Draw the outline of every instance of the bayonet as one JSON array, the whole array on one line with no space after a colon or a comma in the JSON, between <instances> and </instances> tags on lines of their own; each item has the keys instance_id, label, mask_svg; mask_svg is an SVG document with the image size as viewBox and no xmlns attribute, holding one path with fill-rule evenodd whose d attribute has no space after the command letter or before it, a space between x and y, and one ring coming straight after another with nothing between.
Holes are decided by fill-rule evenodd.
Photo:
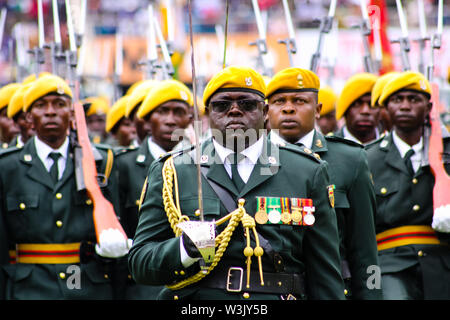
<instances>
[{"instance_id":1,"label":"bayonet","mask_svg":"<svg viewBox=\"0 0 450 320\"><path fill-rule=\"evenodd\" d=\"M391 43L399 43L400 47L400 51L402 63L402 71L406 71L411 69L410 66L409 56L410 46L408 35L408 28L406 18L403 9L402 5L401 0L396 0L396 4L402 35L398 40L392 40Z\"/></svg>"},{"instance_id":2,"label":"bayonet","mask_svg":"<svg viewBox=\"0 0 450 320\"><path fill-rule=\"evenodd\" d=\"M287 0L282 0L284 10L285 14L285 18L288 31L288 38L284 39L278 40L279 43L282 43L286 45L286 47L290 64L291 67L294 66L293 57L296 54L297 50L296 42L295 37L295 33L289 6Z\"/></svg>"},{"instance_id":3,"label":"bayonet","mask_svg":"<svg viewBox=\"0 0 450 320\"><path fill-rule=\"evenodd\" d=\"M360 0L360 4L361 8L362 18L361 22L359 26L361 31L363 45L364 49L364 53L363 60L364 70L369 73L374 73L373 63L372 59L368 40L368 36L371 34L371 30L369 20L368 13L365 0Z\"/></svg>"},{"instance_id":4,"label":"bayonet","mask_svg":"<svg viewBox=\"0 0 450 320\"><path fill-rule=\"evenodd\" d=\"M156 17L153 17L153 21L157 37L159 42L158 46L160 49L162 54L163 60L161 63L161 66L163 70L163 79L168 79L172 78L174 74L174 70L168 48L160 27L160 25Z\"/></svg>"},{"instance_id":5,"label":"bayonet","mask_svg":"<svg viewBox=\"0 0 450 320\"><path fill-rule=\"evenodd\" d=\"M337 0L331 0L329 11L328 15L322 18L320 22L319 32L319 36L317 45L315 53L311 56L310 70L317 73L320 62L321 56L322 47L323 39L324 35L329 33L333 25L333 21L335 13L336 5Z\"/></svg>"},{"instance_id":6,"label":"bayonet","mask_svg":"<svg viewBox=\"0 0 450 320\"><path fill-rule=\"evenodd\" d=\"M253 7L255 15L258 32L259 36L257 40L254 42L249 43L249 45L256 46L258 51L257 62L258 67L262 68L262 74L270 77L273 75L273 71L268 67L266 61L268 52L267 48L266 37L266 29L263 23L259 6L257 0L252 0Z\"/></svg>"},{"instance_id":7,"label":"bayonet","mask_svg":"<svg viewBox=\"0 0 450 320\"><path fill-rule=\"evenodd\" d=\"M434 52L435 50L439 50L441 47L442 38L443 22L443 0L439 0L438 7L438 18L436 31L433 35L431 39L430 54L430 58L429 63L427 69L427 79L431 82L433 81L434 69Z\"/></svg>"},{"instance_id":8,"label":"bayonet","mask_svg":"<svg viewBox=\"0 0 450 320\"><path fill-rule=\"evenodd\" d=\"M34 58L35 68L35 73L36 77L38 77L40 72L41 64L42 66L45 62L44 47L45 43L44 26L43 15L42 0L37 0L38 14L38 45L33 48L34 49L27 51L32 54Z\"/></svg>"}]
</instances>

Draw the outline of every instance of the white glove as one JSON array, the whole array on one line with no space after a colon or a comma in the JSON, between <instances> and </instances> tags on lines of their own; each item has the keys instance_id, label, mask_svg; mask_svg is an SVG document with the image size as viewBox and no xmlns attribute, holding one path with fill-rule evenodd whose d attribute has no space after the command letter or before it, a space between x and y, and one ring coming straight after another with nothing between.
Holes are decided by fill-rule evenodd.
<instances>
[{"instance_id":1,"label":"white glove","mask_svg":"<svg viewBox=\"0 0 450 320\"><path fill-rule=\"evenodd\" d=\"M437 207L434 212L432 224L432 228L437 231L441 232L450 233L450 204L446 204L448 205Z\"/></svg>"},{"instance_id":2,"label":"white glove","mask_svg":"<svg viewBox=\"0 0 450 320\"><path fill-rule=\"evenodd\" d=\"M116 229L108 228L110 229L103 230L100 235L99 243L95 245L95 250L98 255L103 257L112 258L117 258L125 256L128 252L132 245L133 241L124 237L120 231Z\"/></svg>"}]
</instances>

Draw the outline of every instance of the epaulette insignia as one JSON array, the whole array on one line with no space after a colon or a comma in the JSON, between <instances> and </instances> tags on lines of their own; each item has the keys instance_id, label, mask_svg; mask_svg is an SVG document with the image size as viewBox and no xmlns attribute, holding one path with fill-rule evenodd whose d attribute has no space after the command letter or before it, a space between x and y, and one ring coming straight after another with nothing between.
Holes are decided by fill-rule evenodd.
<instances>
[{"instance_id":1,"label":"epaulette insignia","mask_svg":"<svg viewBox=\"0 0 450 320\"><path fill-rule=\"evenodd\" d=\"M139 163L143 163L145 161L146 157L144 154L139 154L136 159L137 162Z\"/></svg>"},{"instance_id":2,"label":"epaulette insignia","mask_svg":"<svg viewBox=\"0 0 450 320\"><path fill-rule=\"evenodd\" d=\"M311 149L310 151L310 149L305 147L303 150L304 152L308 154L312 154L313 153Z\"/></svg>"},{"instance_id":3,"label":"epaulette insignia","mask_svg":"<svg viewBox=\"0 0 450 320\"><path fill-rule=\"evenodd\" d=\"M25 154L24 157L24 161L29 162L33 161L32 160L32 156L29 154Z\"/></svg>"},{"instance_id":4,"label":"epaulette insignia","mask_svg":"<svg viewBox=\"0 0 450 320\"><path fill-rule=\"evenodd\" d=\"M313 153L314 157L319 160L321 160L320 155L316 153Z\"/></svg>"},{"instance_id":5,"label":"epaulette insignia","mask_svg":"<svg viewBox=\"0 0 450 320\"><path fill-rule=\"evenodd\" d=\"M323 146L322 141L319 139L317 139L315 144L318 148L322 148Z\"/></svg>"}]
</instances>

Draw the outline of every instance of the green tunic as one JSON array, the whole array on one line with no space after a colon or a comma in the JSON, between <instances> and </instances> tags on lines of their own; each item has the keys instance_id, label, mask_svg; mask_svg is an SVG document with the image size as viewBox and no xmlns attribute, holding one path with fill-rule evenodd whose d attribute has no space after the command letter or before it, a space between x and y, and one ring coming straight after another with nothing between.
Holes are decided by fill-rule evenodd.
<instances>
[{"instance_id":1,"label":"green tunic","mask_svg":"<svg viewBox=\"0 0 450 320\"><path fill-rule=\"evenodd\" d=\"M321 159L327 161L329 165L330 182L335 184L335 209L337 217L340 240L340 252L342 258L348 265L351 276L350 282L347 287L348 295L355 299L382 299L381 290L376 288L370 289L367 285L367 279L373 274L367 270L378 265L377 249L375 235L375 214L376 208L375 195L368 165L367 155L362 145L336 136L324 136L316 130L313 141L312 151L320 155ZM343 272L343 277L346 278L346 272Z\"/></svg>"},{"instance_id":2,"label":"green tunic","mask_svg":"<svg viewBox=\"0 0 450 320\"><path fill-rule=\"evenodd\" d=\"M6 285L1 287L6 299L114 299L114 259L104 259L92 253L83 263L63 264L25 263L9 264L6 260L8 253L4 251L14 249L16 244L64 244L81 242L95 244L96 238L92 215L92 204L85 191L76 192L73 156L69 155L62 178L55 185L36 152L34 139L30 139L22 149L12 148L0 154L0 230L1 268L5 277ZM117 196L117 182L112 172L107 187L102 189L105 196L118 210L118 203L113 201ZM97 169L100 173L105 172L107 153L102 149L97 148L102 156L101 160L97 161ZM77 287L76 278L78 273L81 287Z\"/></svg>"},{"instance_id":3,"label":"green tunic","mask_svg":"<svg viewBox=\"0 0 450 320\"><path fill-rule=\"evenodd\" d=\"M256 225L257 230L283 258L286 273L304 274L306 285L306 294L309 299L344 299L344 287L340 272L339 241L335 211L331 206L327 193L329 182L326 163L317 159L296 146L276 146L265 140L263 152L254 168L248 181L240 193L237 190L215 152L211 138L202 144L202 166L207 168L206 176L229 191L235 199L241 198L245 199L245 210L253 217L257 211L256 196L269 197L311 198L315 207L315 223L311 226L277 225ZM129 254L130 271L137 282L155 285L168 285L182 280L198 272L198 263L184 269L180 257L180 238L175 238L164 209L162 197L162 167L166 157L153 163L150 169L148 186L141 209L139 222L133 246ZM176 170L179 191L181 212L193 220L198 220L194 213L198 207L198 199L196 183L197 171L190 152L179 152L174 161ZM243 299L242 293L231 293L222 289L202 287L201 281L179 290L164 289L159 298L168 299L178 298L203 299ZM241 223L234 232L218 267L206 277L214 276L232 266L246 268L243 252L246 244ZM202 178L205 220L216 220L228 214L224 206L206 179ZM276 272L274 263L265 253L262 257L263 272ZM280 295L255 293L250 295L250 299L279 299ZM253 259L252 270L258 270L258 264ZM222 232L224 225L217 227L217 233ZM226 273L217 275L226 278Z\"/></svg>"},{"instance_id":4,"label":"green tunic","mask_svg":"<svg viewBox=\"0 0 450 320\"><path fill-rule=\"evenodd\" d=\"M392 228L414 225L420 225L431 226L433 214L433 197L434 177L428 165L421 166L414 176L410 175L397 148L393 142L392 133L367 146L367 150L370 169L372 173L377 200L376 229L377 234ZM424 299L450 299L450 250L448 245L418 244L410 244L379 251L379 258L382 275L402 272L409 268L419 265L423 284ZM438 237L448 244L450 238L449 234L437 233ZM444 139L444 150L448 153L450 149L450 139ZM450 161L444 156L446 170L450 173Z\"/></svg>"}]
</instances>

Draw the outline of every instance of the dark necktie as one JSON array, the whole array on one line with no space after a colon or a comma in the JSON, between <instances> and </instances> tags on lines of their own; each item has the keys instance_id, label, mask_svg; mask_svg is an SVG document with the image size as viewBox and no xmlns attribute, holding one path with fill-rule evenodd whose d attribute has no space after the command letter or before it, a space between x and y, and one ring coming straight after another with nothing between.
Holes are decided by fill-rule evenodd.
<instances>
[{"instance_id":1,"label":"dark necktie","mask_svg":"<svg viewBox=\"0 0 450 320\"><path fill-rule=\"evenodd\" d=\"M49 171L53 181L55 183L57 182L59 177L58 166L58 160L61 156L62 155L58 152L51 152L49 155L49 156L53 161L53 163Z\"/></svg>"},{"instance_id":2,"label":"dark necktie","mask_svg":"<svg viewBox=\"0 0 450 320\"><path fill-rule=\"evenodd\" d=\"M231 163L232 179L232 180L239 192L242 190L245 184L240 175L237 168L238 162L244 158L244 157L246 157L239 153L234 153L228 156Z\"/></svg>"},{"instance_id":3,"label":"dark necktie","mask_svg":"<svg viewBox=\"0 0 450 320\"><path fill-rule=\"evenodd\" d=\"M405 164L411 176L413 176L415 172L414 171L411 160L411 158L414 154L415 153L413 149L410 149L405 155L403 159L404 159Z\"/></svg>"}]
</instances>

